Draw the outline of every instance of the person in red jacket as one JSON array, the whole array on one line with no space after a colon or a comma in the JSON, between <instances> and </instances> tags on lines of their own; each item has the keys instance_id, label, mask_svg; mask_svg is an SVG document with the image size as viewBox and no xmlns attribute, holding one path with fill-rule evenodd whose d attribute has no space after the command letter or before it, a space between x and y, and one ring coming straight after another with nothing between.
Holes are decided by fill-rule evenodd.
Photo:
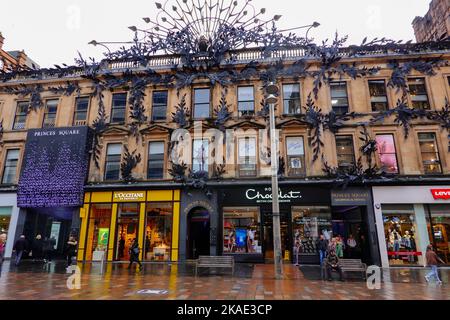
<instances>
[{"instance_id":1,"label":"person in red jacket","mask_svg":"<svg viewBox=\"0 0 450 320\"><path fill-rule=\"evenodd\" d=\"M442 282L439 277L438 272L438 265L440 261L444 265L444 261L435 253L432 245L427 246L426 258L427 266L431 267L431 272L425 276L426 281L429 282L432 276L435 276L436 280L439 285L442 285Z\"/></svg>"}]
</instances>

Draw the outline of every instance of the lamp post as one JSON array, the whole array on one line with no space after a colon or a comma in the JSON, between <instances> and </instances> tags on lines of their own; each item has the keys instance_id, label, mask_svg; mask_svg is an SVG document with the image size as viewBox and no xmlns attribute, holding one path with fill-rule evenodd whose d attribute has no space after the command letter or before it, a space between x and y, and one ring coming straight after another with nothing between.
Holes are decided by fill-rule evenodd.
<instances>
[{"instance_id":1,"label":"lamp post","mask_svg":"<svg viewBox=\"0 0 450 320\"><path fill-rule=\"evenodd\" d=\"M267 97L265 101L269 104L270 112L270 129L271 151L271 165L272 187L272 203L273 225L274 256L275 279L283 279L282 251L281 246L281 235L280 218L279 199L278 176L278 138L276 134L275 117L275 105L278 101L277 96L279 89L274 83L270 83L266 88Z\"/></svg>"}]
</instances>

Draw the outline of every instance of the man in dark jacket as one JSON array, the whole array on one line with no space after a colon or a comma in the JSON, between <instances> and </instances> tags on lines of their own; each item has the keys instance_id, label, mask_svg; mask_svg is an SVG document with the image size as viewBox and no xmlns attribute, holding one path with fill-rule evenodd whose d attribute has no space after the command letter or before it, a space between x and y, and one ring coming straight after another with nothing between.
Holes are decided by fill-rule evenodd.
<instances>
[{"instance_id":1,"label":"man in dark jacket","mask_svg":"<svg viewBox=\"0 0 450 320\"><path fill-rule=\"evenodd\" d=\"M324 235L320 235L320 238L317 243L317 248L319 252L320 260L320 265L323 265L323 262L326 257L326 253L328 248L328 242L325 238Z\"/></svg>"},{"instance_id":2,"label":"man in dark jacket","mask_svg":"<svg viewBox=\"0 0 450 320\"><path fill-rule=\"evenodd\" d=\"M139 265L139 269L142 270L143 268L142 264L139 259L139 255L140 251L139 245L137 241L137 239L134 239L131 245L129 250L130 262L128 268L129 269L131 269L133 262L135 262Z\"/></svg>"},{"instance_id":3,"label":"man in dark jacket","mask_svg":"<svg viewBox=\"0 0 450 320\"><path fill-rule=\"evenodd\" d=\"M44 263L51 263L53 255L54 248L56 244L56 239L52 236L51 238L47 238L44 242Z\"/></svg>"},{"instance_id":4,"label":"man in dark jacket","mask_svg":"<svg viewBox=\"0 0 450 320\"><path fill-rule=\"evenodd\" d=\"M39 260L41 260L43 257L43 250L44 244L42 238L43 237L39 234L38 234L33 242L32 247L32 253L33 259L34 261Z\"/></svg>"},{"instance_id":5,"label":"man in dark jacket","mask_svg":"<svg viewBox=\"0 0 450 320\"><path fill-rule=\"evenodd\" d=\"M330 251L328 256L327 259L327 265L326 265L328 281L332 281L332 271L336 271L339 272L340 276L340 281L343 281L343 276L341 267L339 265L339 259L334 251Z\"/></svg>"},{"instance_id":6,"label":"man in dark jacket","mask_svg":"<svg viewBox=\"0 0 450 320\"><path fill-rule=\"evenodd\" d=\"M19 239L16 242L14 246L14 249L16 253L15 265L18 266L19 266L20 263L23 255L26 250L28 250L28 244L26 239L24 235L21 235Z\"/></svg>"}]
</instances>

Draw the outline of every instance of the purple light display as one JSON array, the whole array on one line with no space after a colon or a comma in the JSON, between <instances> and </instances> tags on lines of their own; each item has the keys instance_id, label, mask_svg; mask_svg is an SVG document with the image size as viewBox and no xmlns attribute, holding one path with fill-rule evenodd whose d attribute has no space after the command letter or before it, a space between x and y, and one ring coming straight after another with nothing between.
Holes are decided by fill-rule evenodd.
<instances>
[{"instance_id":1,"label":"purple light display","mask_svg":"<svg viewBox=\"0 0 450 320\"><path fill-rule=\"evenodd\" d=\"M19 207L26 208L78 207L83 205L84 195L84 187L88 173L89 159L90 129L86 127L71 127L69 128L61 128L29 130L27 140L21 175L19 181L17 199Z\"/></svg>"}]
</instances>

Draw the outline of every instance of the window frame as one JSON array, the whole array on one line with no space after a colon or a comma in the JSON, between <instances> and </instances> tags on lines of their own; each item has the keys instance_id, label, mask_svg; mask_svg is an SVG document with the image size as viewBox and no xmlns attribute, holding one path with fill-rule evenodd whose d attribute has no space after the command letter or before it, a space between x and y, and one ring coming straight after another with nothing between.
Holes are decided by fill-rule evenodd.
<instances>
[{"instance_id":1,"label":"window frame","mask_svg":"<svg viewBox=\"0 0 450 320\"><path fill-rule=\"evenodd\" d=\"M128 98L128 92L113 92L111 95L111 109L110 120L110 124L122 125L126 123L127 119ZM125 95L124 117L123 121L113 121L113 114L115 109L114 106L114 96L118 96L116 95Z\"/></svg>"},{"instance_id":2,"label":"window frame","mask_svg":"<svg viewBox=\"0 0 450 320\"><path fill-rule=\"evenodd\" d=\"M439 147L439 142L437 138L439 136L435 133L437 132L424 131L422 132L418 132L417 136L419 144L419 148L421 163L421 168L422 172L426 175L442 175L443 173L443 164L441 154ZM432 154L432 153L437 156L437 158L439 166L439 172L428 172L425 168L425 164L423 155L424 153L428 154ZM427 134L432 134L434 137L434 144L435 152L424 152L422 151L421 142L426 142L425 140L421 140L420 137L421 135L425 135Z\"/></svg>"},{"instance_id":3,"label":"window frame","mask_svg":"<svg viewBox=\"0 0 450 320\"><path fill-rule=\"evenodd\" d=\"M248 117L252 117L256 115L256 107L255 103L256 99L255 90L255 86L253 85L240 85L242 86L237 86L237 108L238 116L239 118ZM243 88L252 88L253 94L253 100L241 100L240 101L239 90ZM241 111L240 108L240 104L243 103L249 103L252 102L253 106L253 110L245 110ZM243 112L248 113L252 112L250 113L252 114L243 114Z\"/></svg>"},{"instance_id":4,"label":"window frame","mask_svg":"<svg viewBox=\"0 0 450 320\"><path fill-rule=\"evenodd\" d=\"M58 111L60 103L61 102L59 98L50 99L52 98L50 98L45 100L45 105L43 118L41 127L46 129L50 128L54 128L57 127L57 119ZM51 101L57 101L56 107L56 111L54 112L49 112L48 105L48 103ZM54 121L53 126L48 123L46 124L50 118L47 116L55 114L54 115Z\"/></svg>"},{"instance_id":5,"label":"window frame","mask_svg":"<svg viewBox=\"0 0 450 320\"><path fill-rule=\"evenodd\" d=\"M212 118L212 107L213 91L211 87L197 87L192 89L192 107L193 105L192 112L192 119L197 120L203 120ZM196 107L199 106L206 106L206 103L196 103L196 91L207 91L209 96L208 109L208 117L196 117Z\"/></svg>"},{"instance_id":6,"label":"window frame","mask_svg":"<svg viewBox=\"0 0 450 320\"><path fill-rule=\"evenodd\" d=\"M348 81L342 81L333 81L329 83L330 91L331 109L337 114L345 114L350 112L350 101L349 88ZM345 106L341 105L335 106L333 106L333 84L345 84L346 90L345 89L347 102L346 108L347 108L346 112L345 113L339 112L341 111L337 112L338 111L334 108L344 108ZM338 99L343 97L337 97Z\"/></svg>"},{"instance_id":7,"label":"window frame","mask_svg":"<svg viewBox=\"0 0 450 320\"><path fill-rule=\"evenodd\" d=\"M91 102L91 98L88 96L81 96L75 98L75 104L73 120L73 126L79 126L83 125L83 126L88 124L89 113ZM77 114L79 113L77 110L78 105L78 101L82 99L87 99L86 120L76 120ZM76 123L80 121L84 121L84 124L78 124Z\"/></svg>"},{"instance_id":8,"label":"window frame","mask_svg":"<svg viewBox=\"0 0 450 320\"><path fill-rule=\"evenodd\" d=\"M369 99L370 107L371 112L382 112L390 110L390 102L388 92L388 88L386 79L368 79L367 83L369 95ZM375 83L373 82L383 82L385 93L384 95L378 95L372 96L371 91L371 83ZM373 98L377 98L378 97L382 97L386 98L386 108L383 110L375 110L374 108L374 104L377 103L382 103L379 101L373 101Z\"/></svg>"},{"instance_id":9,"label":"window frame","mask_svg":"<svg viewBox=\"0 0 450 320\"><path fill-rule=\"evenodd\" d=\"M119 142L109 142L111 143L107 143L106 148L105 161L104 168L103 181L116 181L120 180L121 176L120 170L120 166L122 162L123 152L123 144ZM108 155L108 150L111 145L120 145L121 149L120 157L118 162L119 164L119 175L117 180L107 179L107 168L109 163L111 163L108 160L109 153ZM116 156L119 154L113 154L115 155L110 155L112 156Z\"/></svg>"},{"instance_id":10,"label":"window frame","mask_svg":"<svg viewBox=\"0 0 450 320\"><path fill-rule=\"evenodd\" d=\"M28 118L28 111L30 102L28 101L17 101L16 104L16 109L14 114L14 118L12 127L12 131L15 131L26 130ZM23 128L16 128L17 121L17 117L19 117L20 116L25 116L25 120L23 123ZM18 113L19 104L26 104L26 109L25 113L18 114L17 111Z\"/></svg>"},{"instance_id":11,"label":"window frame","mask_svg":"<svg viewBox=\"0 0 450 320\"><path fill-rule=\"evenodd\" d=\"M302 135L288 135L290 136L285 136L285 147L286 153L285 151L286 157L286 164L287 176L290 177L302 177L306 176L306 156L305 141L305 137ZM303 155L294 155L290 156L289 153L288 144L288 140L295 138L301 138L303 146ZM302 157L301 162L302 167L299 169L291 168L290 166L291 160L290 162L290 157ZM302 172L295 174L291 174L291 170L297 170Z\"/></svg>"},{"instance_id":12,"label":"window frame","mask_svg":"<svg viewBox=\"0 0 450 320\"><path fill-rule=\"evenodd\" d=\"M390 155L394 154L395 156L396 163L397 167L397 172L388 172L388 174L400 174L401 170L400 169L399 159L398 155L397 144L394 133L376 133L375 136L375 141L378 136L391 136L394 144L394 152L396 153L382 153L385 154ZM382 166L381 157L379 148L377 148L377 153L376 151L377 156L377 160L379 163L381 168Z\"/></svg>"},{"instance_id":13,"label":"window frame","mask_svg":"<svg viewBox=\"0 0 450 320\"><path fill-rule=\"evenodd\" d=\"M152 104L151 117L151 121L156 122L166 122L167 120L167 113L169 105L169 90L153 90L152 93ZM166 95L166 103L164 106L165 108L165 110L164 119L155 119L155 111L154 113L155 107L162 107L163 105L161 104L156 104L155 101L155 94L157 94L158 93L165 93Z\"/></svg>"},{"instance_id":14,"label":"window frame","mask_svg":"<svg viewBox=\"0 0 450 320\"><path fill-rule=\"evenodd\" d=\"M301 115L302 113L302 102L301 97L302 99L301 89L302 87L300 83L291 83L287 82L289 83L282 83L282 93L283 111L283 115L290 116L297 115ZM298 86L298 92L299 96L298 99L294 99L288 98L285 97L285 89L284 91L285 86ZM299 112L297 113L287 113L285 107L285 103L291 101L298 101L299 105Z\"/></svg>"},{"instance_id":15,"label":"window frame","mask_svg":"<svg viewBox=\"0 0 450 320\"><path fill-rule=\"evenodd\" d=\"M192 163L192 172L196 173L201 172L207 172L209 175L210 169L210 163L209 165L210 157L210 140L206 138L202 138L200 139L193 139L192 142L192 157L191 155ZM194 170L194 167L196 164L194 160L195 146L195 142L197 141L202 141L202 146L203 148L203 144L206 140L208 148L206 150L206 162L201 162L200 167L204 166L203 167L203 171L201 167L200 170ZM205 167L206 165L206 169L205 171ZM205 160L205 159L201 159L204 160Z\"/></svg>"},{"instance_id":16,"label":"window frame","mask_svg":"<svg viewBox=\"0 0 450 320\"><path fill-rule=\"evenodd\" d=\"M3 163L1 181L0 185L13 185L18 183L18 170L20 162L21 154L21 149L19 148L12 148L14 147L6 149L6 150ZM15 171L14 181L6 183L4 182L6 169L11 167L13 166L7 166L8 158L8 153L12 151L18 151L18 154L16 162Z\"/></svg>"},{"instance_id":17,"label":"window frame","mask_svg":"<svg viewBox=\"0 0 450 320\"><path fill-rule=\"evenodd\" d=\"M253 178L258 177L258 138L254 136L242 136L237 138L237 173L239 178ZM255 154L254 158L255 160L254 164L250 163L245 163L246 161L247 160L252 158L249 156L241 157L240 152L240 141L242 140L252 140L254 141L255 149ZM248 175L250 174L245 175L241 173L243 172L248 172L251 170L242 170L241 167L243 165L254 165L254 175ZM243 159L245 158L244 162L241 162L241 158Z\"/></svg>"},{"instance_id":18,"label":"window frame","mask_svg":"<svg viewBox=\"0 0 450 320\"><path fill-rule=\"evenodd\" d=\"M151 140L153 141L148 141L147 163L147 179L150 180L163 180L165 177L165 167L166 169L165 161L166 141L160 140ZM151 148L151 144L155 144L160 142L163 146L163 150L162 157L163 155L162 162L162 176L160 177L150 177L150 163L152 160L152 156L150 152Z\"/></svg>"},{"instance_id":19,"label":"window frame","mask_svg":"<svg viewBox=\"0 0 450 320\"><path fill-rule=\"evenodd\" d=\"M343 134L341 135L336 135L335 139L336 149L336 157L339 170L340 169L348 168L352 165L356 165L356 154L354 136L351 134ZM343 166L339 164L339 157L340 153L339 150L338 146L337 141L339 138L348 138L352 143L352 153L353 163L351 163L347 166ZM351 155L349 154L341 154L342 155Z\"/></svg>"},{"instance_id":20,"label":"window frame","mask_svg":"<svg viewBox=\"0 0 450 320\"><path fill-rule=\"evenodd\" d=\"M425 77L409 77L407 78L408 92L408 97L411 108L419 110L432 110L432 108L430 96L430 90L427 83L427 78ZM410 87L410 82L414 80L418 80L419 79L423 80L423 85L426 93L418 96L426 96L428 105L428 108L418 108L418 109L414 107L414 102L421 102L413 100L413 95L411 94Z\"/></svg>"}]
</instances>

